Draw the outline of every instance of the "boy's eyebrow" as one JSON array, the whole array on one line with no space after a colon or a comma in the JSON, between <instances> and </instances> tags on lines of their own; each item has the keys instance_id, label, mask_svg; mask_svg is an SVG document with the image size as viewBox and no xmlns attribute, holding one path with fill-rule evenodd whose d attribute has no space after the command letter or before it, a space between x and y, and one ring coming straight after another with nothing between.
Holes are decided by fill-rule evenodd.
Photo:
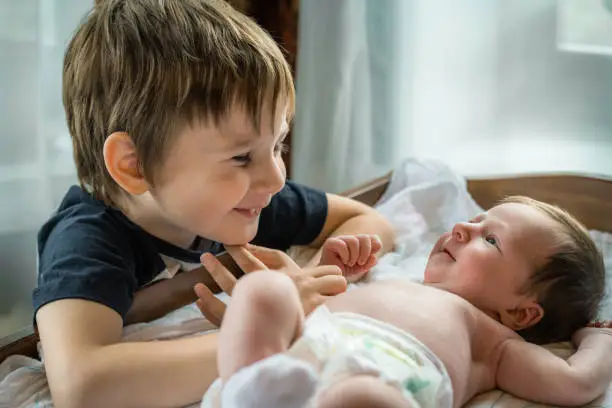
<instances>
[{"instance_id":1,"label":"boy's eyebrow","mask_svg":"<svg viewBox=\"0 0 612 408\"><path fill-rule=\"evenodd\" d=\"M232 150L240 150L251 146L256 139L255 137L242 137L238 138L232 139L232 141L228 143L229 148Z\"/></svg>"},{"instance_id":2,"label":"boy's eyebrow","mask_svg":"<svg viewBox=\"0 0 612 408\"><path fill-rule=\"evenodd\" d=\"M227 143L228 148L232 150L239 150L244 149L251 146L259 137L259 135L255 133L235 133ZM290 129L288 124L285 121L281 126L277 141L278 140L283 140L288 134Z\"/></svg>"}]
</instances>

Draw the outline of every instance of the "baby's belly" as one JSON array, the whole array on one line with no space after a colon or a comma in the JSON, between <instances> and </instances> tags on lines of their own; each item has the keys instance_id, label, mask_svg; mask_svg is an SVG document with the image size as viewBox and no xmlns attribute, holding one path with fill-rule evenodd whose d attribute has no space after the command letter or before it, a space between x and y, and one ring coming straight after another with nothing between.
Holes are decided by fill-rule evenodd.
<instances>
[{"instance_id":1,"label":"baby's belly","mask_svg":"<svg viewBox=\"0 0 612 408\"><path fill-rule=\"evenodd\" d=\"M326 305L333 312L349 312L358 313L393 325L409 333L418 339L436 355L445 366L451 379L453 386L455 405L465 398L470 382L472 356L471 351L471 335L473 326L472 315L469 309L471 305L459 298L446 292L418 284L403 282L380 282L363 286L329 300Z\"/></svg>"}]
</instances>

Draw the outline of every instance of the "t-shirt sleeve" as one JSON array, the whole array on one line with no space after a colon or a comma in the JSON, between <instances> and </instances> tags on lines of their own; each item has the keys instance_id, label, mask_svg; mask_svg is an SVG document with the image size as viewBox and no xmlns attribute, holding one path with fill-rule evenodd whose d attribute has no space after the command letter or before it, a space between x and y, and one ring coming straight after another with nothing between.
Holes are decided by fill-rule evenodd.
<instances>
[{"instance_id":1,"label":"t-shirt sleeve","mask_svg":"<svg viewBox=\"0 0 612 408\"><path fill-rule=\"evenodd\" d=\"M258 234L252 243L259 245L282 250L286 250L292 245L307 245L314 241L322 230L327 217L328 205L326 194L321 191L301 185L291 181L287 181L283 189L272 198L270 205L262 211L260 220Z\"/></svg>"},{"instance_id":2,"label":"t-shirt sleeve","mask_svg":"<svg viewBox=\"0 0 612 408\"><path fill-rule=\"evenodd\" d=\"M52 227L48 225L40 230L38 244L38 284L33 293L34 317L40 307L57 300L74 298L93 301L110 307L124 318L132 304L133 294L137 286L133 256L130 251L129 242L116 226L106 223L104 219L93 217L84 217L80 219L64 219Z\"/></svg>"}]
</instances>

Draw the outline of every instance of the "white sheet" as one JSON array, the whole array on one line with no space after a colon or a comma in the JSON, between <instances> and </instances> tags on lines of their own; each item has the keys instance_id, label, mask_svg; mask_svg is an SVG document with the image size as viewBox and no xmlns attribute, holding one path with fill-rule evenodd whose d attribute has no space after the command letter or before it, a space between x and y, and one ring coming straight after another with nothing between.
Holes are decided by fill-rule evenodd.
<instances>
[{"instance_id":1,"label":"white sheet","mask_svg":"<svg viewBox=\"0 0 612 408\"><path fill-rule=\"evenodd\" d=\"M385 255L373 270L369 279L376 280L401 277L413 280L421 280L428 254L438 235L448 230L457 222L478 214L481 210L467 193L465 181L443 164L433 161L417 161L410 158L400 165L395 171L388 189L377 206L378 210L389 218L398 231L397 248L395 252ZM21 356L12 356L0 365L0 408L48 408L52 406L43 367L39 361ZM184 337L211 330L212 326L202 317L194 305L189 305L151 323L134 325L125 328L123 341L144 341ZM476 398L467 405L471 408L499 408L540 407L498 391L492 391ZM612 235L592 231L594 239L603 252L607 265L612 265ZM607 395L587 406L612 408L612 385ZM600 312L600 318L612 319L612 300L609 293ZM550 346L555 352L566 354L572 352L568 344ZM608 268L607 283L611 283L612 268Z\"/></svg>"}]
</instances>

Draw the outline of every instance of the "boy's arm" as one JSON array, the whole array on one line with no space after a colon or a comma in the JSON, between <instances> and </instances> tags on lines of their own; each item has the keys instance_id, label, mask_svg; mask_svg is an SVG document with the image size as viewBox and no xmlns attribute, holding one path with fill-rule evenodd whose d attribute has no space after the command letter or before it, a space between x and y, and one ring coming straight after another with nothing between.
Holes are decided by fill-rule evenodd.
<instances>
[{"instance_id":1,"label":"boy's arm","mask_svg":"<svg viewBox=\"0 0 612 408\"><path fill-rule=\"evenodd\" d=\"M373 208L351 199L333 194L326 194L328 202L328 214L322 230L317 237L309 246L319 249L327 238L341 235L364 234L374 234L379 236L382 244L382 248L378 255L381 255L393 249L395 236L393 229L389 221ZM319 263L321 255L321 249L308 261L307 266L313 266Z\"/></svg>"},{"instance_id":2,"label":"boy's arm","mask_svg":"<svg viewBox=\"0 0 612 408\"><path fill-rule=\"evenodd\" d=\"M38 310L36 317L44 355L46 372L55 406L59 408L131 407L144 406L152 408L184 406L200 400L205 391L217 376L216 361L217 339L216 333L179 340L136 343L119 343L122 335L122 321L120 315L110 308L94 302L77 299L67 299L51 302Z\"/></svg>"},{"instance_id":3,"label":"boy's arm","mask_svg":"<svg viewBox=\"0 0 612 408\"><path fill-rule=\"evenodd\" d=\"M135 293L132 305L125 318L125 323L129 324L152 321L165 315L181 307L194 302L197 298L193 289L197 283L202 283L215 292L219 291L217 286L203 267L200 267L193 270L183 272L170 279L161 280L154 283L141 289Z\"/></svg>"},{"instance_id":4,"label":"boy's arm","mask_svg":"<svg viewBox=\"0 0 612 408\"><path fill-rule=\"evenodd\" d=\"M580 343L577 352L566 361L542 347L520 340L507 340L502 346L496 379L498 387L519 397L536 402L553 405L570 406L584 405L602 395L609 386L612 379L612 330L607 334L602 331L588 336Z\"/></svg>"},{"instance_id":5,"label":"boy's arm","mask_svg":"<svg viewBox=\"0 0 612 408\"><path fill-rule=\"evenodd\" d=\"M196 301L197 297L194 291L194 286L199 283L205 284L214 294L223 291L203 266L202 266L195 269L179 273L171 279L161 280L136 292L130 309L125 318L125 323L128 324L151 321L161 317L181 307ZM216 256L223 265L235 276L239 276L243 274L240 268L226 251Z\"/></svg>"}]
</instances>

